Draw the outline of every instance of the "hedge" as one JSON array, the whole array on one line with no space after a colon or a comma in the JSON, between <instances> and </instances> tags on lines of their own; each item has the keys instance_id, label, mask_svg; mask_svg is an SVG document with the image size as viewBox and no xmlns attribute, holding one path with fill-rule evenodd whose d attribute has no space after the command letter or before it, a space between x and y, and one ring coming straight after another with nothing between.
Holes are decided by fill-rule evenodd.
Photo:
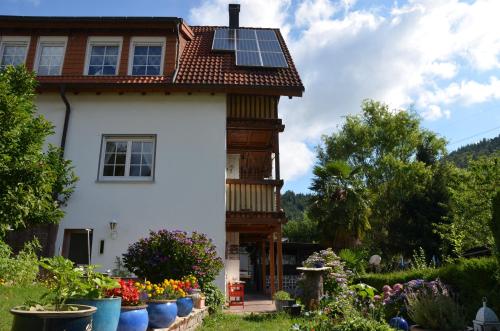
<instances>
[{"instance_id":1,"label":"hedge","mask_svg":"<svg viewBox=\"0 0 500 331\"><path fill-rule=\"evenodd\" d=\"M486 258L462 259L453 264L447 265L441 268L405 271L381 274L371 273L359 276L357 281L368 284L380 290L387 284L392 286L397 283L404 283L413 279L418 279L433 280L438 278L451 287L454 293L458 295L458 300L463 304L469 319L473 319L477 311L482 305L482 298L487 296L488 302L488 306L493 308L498 313L500 313L500 292L499 283L496 277L497 269L497 264L496 259L490 257Z\"/></svg>"}]
</instances>

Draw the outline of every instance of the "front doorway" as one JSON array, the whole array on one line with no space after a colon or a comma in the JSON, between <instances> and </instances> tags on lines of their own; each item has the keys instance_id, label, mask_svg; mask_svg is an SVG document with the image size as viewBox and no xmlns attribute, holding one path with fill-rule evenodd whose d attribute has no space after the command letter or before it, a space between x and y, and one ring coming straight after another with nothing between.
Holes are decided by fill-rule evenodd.
<instances>
[{"instance_id":1,"label":"front doorway","mask_svg":"<svg viewBox=\"0 0 500 331\"><path fill-rule=\"evenodd\" d=\"M92 242L93 238L93 231L90 229L65 229L64 234L63 246L62 251L62 256L66 257L72 261L77 265L87 265L91 263Z\"/></svg>"}]
</instances>

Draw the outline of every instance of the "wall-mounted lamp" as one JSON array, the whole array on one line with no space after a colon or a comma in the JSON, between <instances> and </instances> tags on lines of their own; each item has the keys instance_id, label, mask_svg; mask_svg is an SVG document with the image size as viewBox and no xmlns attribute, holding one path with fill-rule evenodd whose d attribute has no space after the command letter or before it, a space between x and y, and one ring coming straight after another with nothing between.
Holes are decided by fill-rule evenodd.
<instances>
[{"instance_id":1,"label":"wall-mounted lamp","mask_svg":"<svg viewBox=\"0 0 500 331\"><path fill-rule=\"evenodd\" d=\"M109 222L109 225L111 233L111 238L114 239L116 238L117 234L117 230L116 230L118 222L117 221L113 219L113 220Z\"/></svg>"}]
</instances>

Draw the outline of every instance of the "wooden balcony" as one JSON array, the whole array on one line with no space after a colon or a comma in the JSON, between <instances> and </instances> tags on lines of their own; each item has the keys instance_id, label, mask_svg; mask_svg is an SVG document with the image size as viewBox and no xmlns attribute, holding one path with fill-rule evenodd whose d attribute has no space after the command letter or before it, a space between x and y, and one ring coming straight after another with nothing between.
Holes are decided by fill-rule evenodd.
<instances>
[{"instance_id":1,"label":"wooden balcony","mask_svg":"<svg viewBox=\"0 0 500 331\"><path fill-rule=\"evenodd\" d=\"M252 213L256 212L261 213L274 213L281 212L280 203L279 190L283 184L283 181L279 180L250 180L228 179L226 181L226 212L232 212Z\"/></svg>"}]
</instances>

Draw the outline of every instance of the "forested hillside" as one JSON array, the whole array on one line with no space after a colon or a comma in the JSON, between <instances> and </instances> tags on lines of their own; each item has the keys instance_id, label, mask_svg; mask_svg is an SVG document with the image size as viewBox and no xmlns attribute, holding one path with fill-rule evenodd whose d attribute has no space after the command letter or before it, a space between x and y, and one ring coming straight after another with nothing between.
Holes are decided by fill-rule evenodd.
<instances>
[{"instance_id":1,"label":"forested hillside","mask_svg":"<svg viewBox=\"0 0 500 331\"><path fill-rule=\"evenodd\" d=\"M288 220L304 220L304 212L310 204L311 194L295 193L293 191L287 190L281 197L281 205L286 215Z\"/></svg>"},{"instance_id":2,"label":"forested hillside","mask_svg":"<svg viewBox=\"0 0 500 331\"><path fill-rule=\"evenodd\" d=\"M447 157L448 160L454 163L459 167L463 168L467 166L467 161L469 158L476 159L481 156L486 156L496 154L500 154L500 134L496 137L491 139L483 139L476 143L466 145L450 153Z\"/></svg>"}]
</instances>

